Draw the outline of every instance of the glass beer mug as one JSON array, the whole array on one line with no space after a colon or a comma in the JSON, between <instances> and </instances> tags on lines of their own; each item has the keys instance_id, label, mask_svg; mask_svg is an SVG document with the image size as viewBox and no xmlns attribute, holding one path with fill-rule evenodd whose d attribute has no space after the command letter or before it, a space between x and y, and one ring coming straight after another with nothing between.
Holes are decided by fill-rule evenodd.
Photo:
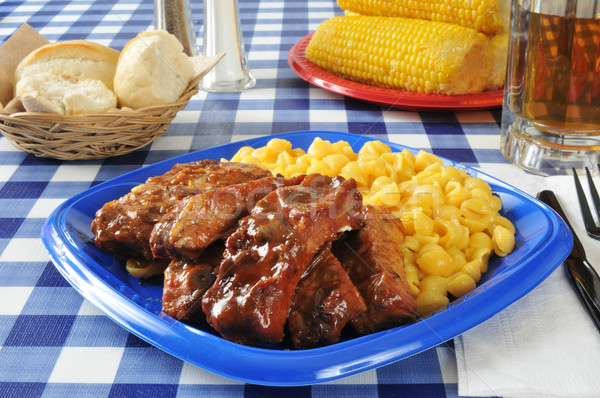
<instances>
[{"instance_id":1,"label":"glass beer mug","mask_svg":"<svg viewBox=\"0 0 600 398\"><path fill-rule=\"evenodd\" d=\"M507 76L505 88L501 129L501 149L505 156L515 164L536 174L547 175L558 174L572 168L596 167L600 160L600 0L512 0L511 36L509 47Z\"/></svg>"}]
</instances>

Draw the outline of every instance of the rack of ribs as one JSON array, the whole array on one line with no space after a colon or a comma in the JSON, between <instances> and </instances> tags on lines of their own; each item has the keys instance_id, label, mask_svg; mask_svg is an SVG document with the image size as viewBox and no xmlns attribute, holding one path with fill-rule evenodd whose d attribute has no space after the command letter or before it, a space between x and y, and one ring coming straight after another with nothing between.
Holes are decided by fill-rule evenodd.
<instances>
[{"instance_id":1,"label":"rack of ribs","mask_svg":"<svg viewBox=\"0 0 600 398\"><path fill-rule=\"evenodd\" d=\"M153 259L149 241L154 226L168 211L173 206L184 198L212 190L219 187L251 181L273 175L256 165L232 162L219 162L215 160L203 160L182 164L177 164L165 174L147 179L145 183L134 188L127 194L120 198L107 203L97 212L91 228L96 246L108 252L127 256L142 257L149 261Z\"/></svg>"},{"instance_id":2,"label":"rack of ribs","mask_svg":"<svg viewBox=\"0 0 600 398\"><path fill-rule=\"evenodd\" d=\"M358 291L337 259L331 252L331 242L327 242L319 251L313 259L298 284L290 313L288 319L288 327L294 348L299 349L311 348L335 343L339 341L342 330L349 321L366 311L366 306Z\"/></svg>"},{"instance_id":3,"label":"rack of ribs","mask_svg":"<svg viewBox=\"0 0 600 398\"><path fill-rule=\"evenodd\" d=\"M349 232L345 238L335 243L333 251L359 291L368 309L350 322L359 334L367 334L397 326L412 321L416 320L416 302L405 277L403 257L401 249L404 238L404 229L402 223L387 207L379 206L364 206L363 213L364 225L357 231Z\"/></svg>"},{"instance_id":4,"label":"rack of ribs","mask_svg":"<svg viewBox=\"0 0 600 398\"><path fill-rule=\"evenodd\" d=\"M305 177L301 184L277 189L258 202L249 215L241 219L237 230L227 239L225 250L216 281L205 294L202 300L203 310L210 325L226 339L243 344L264 343L280 343L283 339L285 326L298 283L318 250L326 242L335 240L341 231L358 228L361 224L362 197L357 189L355 180L312 174Z\"/></svg>"},{"instance_id":5,"label":"rack of ribs","mask_svg":"<svg viewBox=\"0 0 600 398\"><path fill-rule=\"evenodd\" d=\"M297 185L304 179L304 175L288 178L267 177L248 182L222 187L186 198L168 211L154 227L150 239L150 245L155 258L181 258L196 259L201 255L205 248L214 242L231 234L237 227L238 220L248 215L258 201L276 189L284 186Z\"/></svg>"},{"instance_id":6,"label":"rack of ribs","mask_svg":"<svg viewBox=\"0 0 600 398\"><path fill-rule=\"evenodd\" d=\"M406 280L401 249L404 237L403 224L385 207L363 206L361 196L353 179L312 174L289 178L275 177L270 172L251 164L204 160L176 165L163 175L151 177L122 197L106 204L97 212L91 227L98 247L112 253L128 256L126 268L134 276L142 278L164 274L162 308L164 313L182 322L207 323L226 339L243 344L276 344L283 341L286 323L294 349L304 349L336 343L348 324L362 335L397 326L416 319L416 303Z\"/></svg>"}]
</instances>

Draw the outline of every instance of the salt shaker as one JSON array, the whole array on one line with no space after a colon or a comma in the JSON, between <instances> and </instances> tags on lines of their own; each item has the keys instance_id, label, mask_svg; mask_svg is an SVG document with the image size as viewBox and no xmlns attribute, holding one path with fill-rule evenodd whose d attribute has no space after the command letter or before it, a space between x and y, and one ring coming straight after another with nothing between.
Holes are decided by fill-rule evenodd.
<instances>
[{"instance_id":1,"label":"salt shaker","mask_svg":"<svg viewBox=\"0 0 600 398\"><path fill-rule=\"evenodd\" d=\"M200 85L201 89L211 92L239 92L254 87L256 82L248 66L244 47L239 13L238 0L203 0L204 20L203 49L204 56L213 56L224 52L225 56L204 78Z\"/></svg>"}]
</instances>

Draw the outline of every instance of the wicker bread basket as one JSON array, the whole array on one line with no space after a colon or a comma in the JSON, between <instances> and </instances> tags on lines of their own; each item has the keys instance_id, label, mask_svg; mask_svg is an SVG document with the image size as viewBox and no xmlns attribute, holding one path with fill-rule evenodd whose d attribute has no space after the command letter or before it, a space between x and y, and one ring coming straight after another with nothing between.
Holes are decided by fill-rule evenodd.
<instances>
[{"instance_id":1,"label":"wicker bread basket","mask_svg":"<svg viewBox=\"0 0 600 398\"><path fill-rule=\"evenodd\" d=\"M38 157L46 157L62 160L99 159L126 154L147 145L165 133L178 112L187 106L191 97L198 93L198 85L202 75L193 79L177 102L134 110L121 110L101 114L67 115L48 113L20 112L8 115L0 112L0 132L15 146Z\"/></svg>"},{"instance_id":2,"label":"wicker bread basket","mask_svg":"<svg viewBox=\"0 0 600 398\"><path fill-rule=\"evenodd\" d=\"M0 132L15 146L36 156L65 160L99 159L126 154L136 150L152 142L165 133L178 112L186 108L190 100L198 91L199 82L224 57L224 53L213 56L194 56L190 58L194 67L194 76L179 99L175 102L136 109L117 109L105 113L68 115L37 112L44 106L27 106L25 97L13 99L14 91L13 83L9 77L13 75L18 64L34 50L50 43L32 27L25 23L0 47Z\"/></svg>"}]
</instances>

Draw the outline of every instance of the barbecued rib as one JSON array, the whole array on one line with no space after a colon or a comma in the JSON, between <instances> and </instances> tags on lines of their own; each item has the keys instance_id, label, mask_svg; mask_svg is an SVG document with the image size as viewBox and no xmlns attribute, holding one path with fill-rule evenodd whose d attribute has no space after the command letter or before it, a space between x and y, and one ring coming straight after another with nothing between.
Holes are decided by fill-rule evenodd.
<instances>
[{"instance_id":1,"label":"barbecued rib","mask_svg":"<svg viewBox=\"0 0 600 398\"><path fill-rule=\"evenodd\" d=\"M365 206L363 210L364 226L357 231L350 232L346 237L335 244L333 248L334 253L360 292L367 306L367 311L356 317L351 322L355 329L362 334L367 334L397 326L415 320L416 316L416 302L407 282L404 270L403 254L401 249L404 238L404 229L401 221L393 215L387 207L379 206Z\"/></svg>"},{"instance_id":2,"label":"barbecued rib","mask_svg":"<svg viewBox=\"0 0 600 398\"><path fill-rule=\"evenodd\" d=\"M321 248L308 267L297 286L293 303L288 319L288 327L294 348L299 349L306 349L335 343L339 340L342 330L348 322L366 310L366 306L358 291L337 259L331 252L331 243L329 242Z\"/></svg>"},{"instance_id":3,"label":"barbecued rib","mask_svg":"<svg viewBox=\"0 0 600 398\"><path fill-rule=\"evenodd\" d=\"M341 177L330 177L319 175L309 175L298 185L277 189L257 203L250 215L240 220L238 229L228 238L224 255L216 281L203 297L203 309L210 324L226 339L243 344L263 343L280 343L284 335L284 328L298 282L317 251L324 243L335 239L340 230L357 228L362 223L359 216L363 198L358 191L354 180L345 180Z\"/></svg>"},{"instance_id":4,"label":"barbecued rib","mask_svg":"<svg viewBox=\"0 0 600 398\"><path fill-rule=\"evenodd\" d=\"M172 260L164 273L164 284L162 300L162 309L164 313L180 321L199 321L204 318L201 303L201 299L205 292L213 283L216 278L218 267L222 259L222 255L225 248L223 241L217 241L206 249L202 256L195 260Z\"/></svg>"},{"instance_id":5,"label":"barbecued rib","mask_svg":"<svg viewBox=\"0 0 600 398\"><path fill-rule=\"evenodd\" d=\"M237 226L237 221L248 214L259 200L279 187L297 185L304 179L304 175L290 178L277 178L272 176L252 181L219 188L184 199L178 205L171 208L154 227L150 239L150 245L155 258L183 258L196 259L213 242L226 236L233 232Z\"/></svg>"},{"instance_id":6,"label":"barbecued rib","mask_svg":"<svg viewBox=\"0 0 600 398\"><path fill-rule=\"evenodd\" d=\"M129 193L118 199L105 204L96 214L91 226L95 244L104 250L113 253L131 256L142 256L149 260L153 258L149 244L149 240L153 227L170 208L184 198L192 195L201 193L219 187L250 181L270 176L271 173L255 165L231 162L220 162L213 160L204 160L182 164L177 164L169 171L162 175L149 178L145 183L134 188Z\"/></svg>"}]
</instances>

